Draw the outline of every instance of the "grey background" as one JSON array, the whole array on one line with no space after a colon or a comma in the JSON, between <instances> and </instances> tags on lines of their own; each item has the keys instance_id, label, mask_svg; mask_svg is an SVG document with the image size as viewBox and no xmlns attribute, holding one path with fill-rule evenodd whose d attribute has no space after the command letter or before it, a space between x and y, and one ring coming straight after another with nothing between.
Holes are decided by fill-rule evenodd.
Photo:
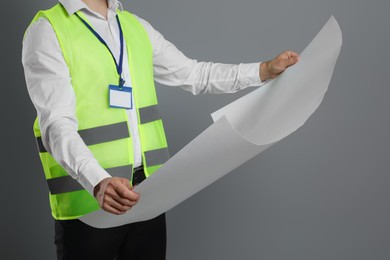
<instances>
[{"instance_id":1,"label":"grey background","mask_svg":"<svg viewBox=\"0 0 390 260\"><path fill-rule=\"evenodd\" d=\"M160 0L124 1L124 6L148 21L188 56L196 59L228 63L253 62L269 59L285 49L302 50L332 14L337 18L343 31L344 43L329 90L320 108L302 128L267 151L183 203L168 213L168 259L354 259L390 259L389 156L389 131L390 92L388 81L390 53L389 48L390 2L386 0L365 1L361 0L240 0ZM37 10L50 7L57 2L53 0L27 1L16 0L2 2L1 32L1 77L2 81L1 106L2 165L1 183L1 236L0 259L54 259L53 222L49 211L47 189L37 154L32 132L32 122L36 114L26 90L21 62L21 43L23 32ZM229 95L212 95L194 96L180 89L158 85L158 92L172 154L176 152L212 123L210 113L249 91Z\"/></svg>"}]
</instances>

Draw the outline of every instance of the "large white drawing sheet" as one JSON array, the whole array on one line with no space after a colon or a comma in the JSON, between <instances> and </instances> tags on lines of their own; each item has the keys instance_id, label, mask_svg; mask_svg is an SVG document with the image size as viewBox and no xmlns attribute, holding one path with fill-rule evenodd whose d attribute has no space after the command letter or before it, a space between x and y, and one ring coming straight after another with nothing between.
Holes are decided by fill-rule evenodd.
<instances>
[{"instance_id":1,"label":"large white drawing sheet","mask_svg":"<svg viewBox=\"0 0 390 260\"><path fill-rule=\"evenodd\" d=\"M320 104L327 90L342 43L341 31L336 20L332 16L318 34L301 54L301 58L299 62L287 70L279 77L212 114L214 123L175 155L155 173L134 189L140 194L140 199L137 205L123 215L117 216L100 210L89 214L80 219L84 222L94 227L103 228L112 227L153 218L167 211L247 161L302 126Z\"/></svg>"}]
</instances>

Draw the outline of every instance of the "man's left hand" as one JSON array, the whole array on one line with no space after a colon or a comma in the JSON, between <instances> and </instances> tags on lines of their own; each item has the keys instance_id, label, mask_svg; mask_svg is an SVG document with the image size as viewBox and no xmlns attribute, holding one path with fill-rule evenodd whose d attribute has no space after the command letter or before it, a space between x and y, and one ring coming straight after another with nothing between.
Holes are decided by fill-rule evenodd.
<instances>
[{"instance_id":1,"label":"man's left hand","mask_svg":"<svg viewBox=\"0 0 390 260\"><path fill-rule=\"evenodd\" d=\"M263 82L267 80L272 79L276 77L286 70L289 66L291 66L295 64L299 61L299 54L296 53L292 51L285 51L277 56L273 59L269 61L264 62L260 64L259 72L261 81Z\"/></svg>"}]
</instances>

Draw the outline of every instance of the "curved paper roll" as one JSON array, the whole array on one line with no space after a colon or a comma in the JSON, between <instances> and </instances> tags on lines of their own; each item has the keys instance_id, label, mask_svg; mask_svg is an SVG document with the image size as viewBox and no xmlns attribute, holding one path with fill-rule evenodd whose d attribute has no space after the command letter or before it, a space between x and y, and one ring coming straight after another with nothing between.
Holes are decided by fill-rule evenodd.
<instances>
[{"instance_id":1,"label":"curved paper roll","mask_svg":"<svg viewBox=\"0 0 390 260\"><path fill-rule=\"evenodd\" d=\"M332 16L323 28L302 53L299 63L289 68L279 77L212 114L215 123L208 128L180 151L166 163L155 173L134 189L142 196L139 203L124 215L118 216L100 210L89 214L80 219L93 227L104 228L113 227L154 218L160 214L167 211L268 148L275 143L289 135L303 125L319 106L327 90L342 43L341 31L337 22Z\"/></svg>"}]
</instances>

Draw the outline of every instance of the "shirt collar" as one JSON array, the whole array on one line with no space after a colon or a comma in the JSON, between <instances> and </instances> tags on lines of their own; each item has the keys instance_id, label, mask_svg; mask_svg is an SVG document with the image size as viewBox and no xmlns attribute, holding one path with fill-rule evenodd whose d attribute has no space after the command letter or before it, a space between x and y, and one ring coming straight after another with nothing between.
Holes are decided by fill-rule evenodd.
<instances>
[{"instance_id":1,"label":"shirt collar","mask_svg":"<svg viewBox=\"0 0 390 260\"><path fill-rule=\"evenodd\" d=\"M64 7L69 15L72 15L78 11L84 9L89 11L92 13L94 13L83 1L79 0L59 0L59 1ZM117 0L107 0L109 9L108 12L109 12L108 16L110 17L110 13L116 13L117 8L118 9L122 10L122 3Z\"/></svg>"},{"instance_id":2,"label":"shirt collar","mask_svg":"<svg viewBox=\"0 0 390 260\"><path fill-rule=\"evenodd\" d=\"M83 2L80 0L59 0L59 1L64 7L68 14L68 15L72 15L78 11L82 9L88 9L87 5Z\"/></svg>"}]
</instances>

